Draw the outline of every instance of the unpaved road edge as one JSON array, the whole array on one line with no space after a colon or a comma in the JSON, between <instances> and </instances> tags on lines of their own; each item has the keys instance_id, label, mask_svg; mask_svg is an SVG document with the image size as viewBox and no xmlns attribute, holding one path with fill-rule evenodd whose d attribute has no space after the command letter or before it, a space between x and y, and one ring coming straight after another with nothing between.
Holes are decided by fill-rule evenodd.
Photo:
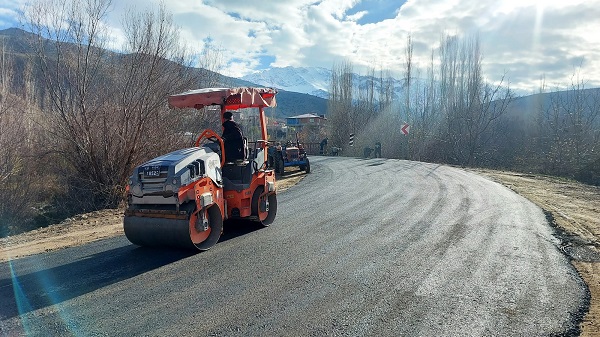
<instances>
[{"instance_id":1,"label":"unpaved road edge","mask_svg":"<svg viewBox=\"0 0 600 337\"><path fill-rule=\"evenodd\" d=\"M123 217L124 209L107 209L78 215L63 221L61 223L0 239L0 263L28 256L81 245L95 241L120 235L124 235L123 228ZM305 177L305 173L291 168L286 168L286 175L282 178L278 178L277 183L278 193L283 192L296 184Z\"/></svg>"}]
</instances>

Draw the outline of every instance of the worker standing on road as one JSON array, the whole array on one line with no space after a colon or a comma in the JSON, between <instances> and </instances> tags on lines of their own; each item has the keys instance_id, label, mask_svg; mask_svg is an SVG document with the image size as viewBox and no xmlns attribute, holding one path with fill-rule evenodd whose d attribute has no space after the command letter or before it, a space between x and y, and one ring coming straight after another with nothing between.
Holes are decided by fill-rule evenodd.
<instances>
[{"instance_id":1,"label":"worker standing on road","mask_svg":"<svg viewBox=\"0 0 600 337\"><path fill-rule=\"evenodd\" d=\"M224 121L222 125L223 127L223 132L222 137L224 141L225 149L225 162L233 162L236 160L244 159L244 147L243 136L242 131L240 127L233 119L233 113L230 111L226 111L223 115Z\"/></svg>"},{"instance_id":2,"label":"worker standing on road","mask_svg":"<svg viewBox=\"0 0 600 337\"><path fill-rule=\"evenodd\" d=\"M376 158L381 158L381 144L379 141L375 143L375 146L373 156Z\"/></svg>"},{"instance_id":3,"label":"worker standing on road","mask_svg":"<svg viewBox=\"0 0 600 337\"><path fill-rule=\"evenodd\" d=\"M328 138L324 138L320 143L320 155L322 155L326 154L326 147L328 142Z\"/></svg>"}]
</instances>

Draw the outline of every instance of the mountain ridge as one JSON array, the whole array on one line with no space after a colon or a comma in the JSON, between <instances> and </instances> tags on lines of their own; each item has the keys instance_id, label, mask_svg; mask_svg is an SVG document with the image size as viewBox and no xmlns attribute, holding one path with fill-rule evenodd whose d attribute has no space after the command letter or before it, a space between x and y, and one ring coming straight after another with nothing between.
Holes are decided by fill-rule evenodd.
<instances>
[{"instance_id":1,"label":"mountain ridge","mask_svg":"<svg viewBox=\"0 0 600 337\"><path fill-rule=\"evenodd\" d=\"M278 105L274 118L279 119L284 119L291 116L312 113L320 115L327 115L327 102L332 74L332 70L321 67L296 67L289 66L280 68L276 67L260 71L238 78L217 74L220 80L218 85L226 87L231 86L266 86L278 89ZM26 40L39 37L22 29L13 27L8 29L0 30L0 42L6 52L13 54L14 60L13 71L24 74L26 66L27 58L33 55L33 50L28 44ZM548 93L519 96L514 99L509 110L512 117L521 118L527 115L531 115L534 110L547 105L551 97L560 97L566 90L561 91L557 90ZM379 78L362 75L354 73L354 80L358 88L364 88L374 81L376 95ZM394 88L394 100L400 99L404 94L405 85L403 80L391 78ZM18 88L25 88L25 75L12 77L13 85ZM198 68L189 68L194 72L210 72L209 70ZM415 79L413 83L425 83L425 79ZM118 54L125 58L128 55L108 50L107 52ZM53 47L49 42L48 49L52 55ZM588 88L584 90L596 90L600 92L600 88ZM413 88L420 87L416 84Z\"/></svg>"},{"instance_id":2,"label":"mountain ridge","mask_svg":"<svg viewBox=\"0 0 600 337\"><path fill-rule=\"evenodd\" d=\"M22 92L26 86L26 73L27 65L31 60L34 55L34 51L27 41L40 38L35 34L31 33L19 28L9 28L0 31L0 43L3 47L5 52L11 55L11 68L15 75L12 78L11 85L15 88L16 92ZM275 119L284 119L291 116L307 113L316 113L321 115L325 115L327 110L327 100L323 98L300 92L289 91L284 88L278 88L278 106L275 111ZM203 68L188 67L191 72L198 73L207 72L211 73L213 77L218 78L216 86L226 87L247 86L260 86L261 84L252 82L242 79L222 75ZM41 84L41 75L33 71L30 76L32 80L38 82L38 87L43 88ZM51 41L47 40L47 56L52 57L55 50ZM106 50L107 53L115 54L119 57L128 57L130 54ZM38 94L43 95L42 90Z\"/></svg>"}]
</instances>

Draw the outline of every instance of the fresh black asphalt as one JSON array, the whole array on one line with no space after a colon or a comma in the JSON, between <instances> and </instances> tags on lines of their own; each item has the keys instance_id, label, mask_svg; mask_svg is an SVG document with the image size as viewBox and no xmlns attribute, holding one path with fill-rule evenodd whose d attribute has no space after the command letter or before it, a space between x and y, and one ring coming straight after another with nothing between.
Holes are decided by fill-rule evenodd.
<instances>
[{"instance_id":1,"label":"fresh black asphalt","mask_svg":"<svg viewBox=\"0 0 600 337\"><path fill-rule=\"evenodd\" d=\"M475 174L445 166L400 160L311 157L312 172L297 185L278 195L278 213L273 225L265 229L244 223L226 224L223 239L209 251L201 253L135 247L124 236L0 264L0 335L63 336L484 336L549 336L577 334L577 320L587 304L585 285L562 253L541 209L502 186Z\"/></svg>"}]
</instances>

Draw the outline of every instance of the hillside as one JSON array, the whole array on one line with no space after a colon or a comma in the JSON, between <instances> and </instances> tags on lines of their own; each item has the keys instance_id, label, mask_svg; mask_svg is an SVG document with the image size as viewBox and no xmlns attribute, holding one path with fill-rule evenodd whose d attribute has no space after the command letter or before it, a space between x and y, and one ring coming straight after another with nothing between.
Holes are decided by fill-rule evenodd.
<instances>
[{"instance_id":1,"label":"hillside","mask_svg":"<svg viewBox=\"0 0 600 337\"><path fill-rule=\"evenodd\" d=\"M528 95L517 97L511 102L507 115L512 119L516 119L531 120L542 111L548 113L554 110L559 111L578 102L580 109L588 114L592 112L590 109L600 103L600 88L583 88L574 90L565 90ZM600 118L594 121L600 123Z\"/></svg>"},{"instance_id":2,"label":"hillside","mask_svg":"<svg viewBox=\"0 0 600 337\"><path fill-rule=\"evenodd\" d=\"M11 29L0 30L0 43L10 57L13 64L13 77L12 85L15 92L22 92L26 85L25 81L29 80L38 83L37 87L42 89L41 80L41 74L34 72L29 76L26 72L36 67L27 66L34 58L34 52L28 41L34 41L39 37L18 28L9 28ZM275 118L285 119L287 117L307 113L326 114L327 105L326 99L307 94L280 89L278 97L278 106L275 112ZM221 75L205 69L189 67L190 73L199 78L207 77L216 78L220 78L218 86L226 87L247 86L262 86L262 84L255 83L245 80ZM106 49L104 52L108 57L112 57L116 59L129 57L129 55L117 53ZM53 59L54 49L52 43L47 43L47 56ZM42 97L44 93L41 91L37 93ZM99 76L103 77L102 73Z\"/></svg>"}]
</instances>

